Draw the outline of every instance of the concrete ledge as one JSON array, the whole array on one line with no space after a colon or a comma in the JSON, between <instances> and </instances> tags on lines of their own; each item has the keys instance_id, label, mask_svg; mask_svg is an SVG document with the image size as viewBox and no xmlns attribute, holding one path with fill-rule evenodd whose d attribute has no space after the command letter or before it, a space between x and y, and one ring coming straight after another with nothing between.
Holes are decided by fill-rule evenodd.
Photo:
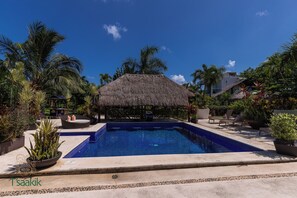
<instances>
[{"instance_id":1,"label":"concrete ledge","mask_svg":"<svg viewBox=\"0 0 297 198\"><path fill-rule=\"evenodd\" d=\"M0 174L0 178L37 176L54 175L92 174L113 173L130 172L141 171L162 170L173 169L194 168L211 167L224 166L241 165L264 164L297 162L297 158L282 156L271 152L261 151L259 152L241 152L217 154L200 154L178 155L167 155L145 156L135 156L115 157L81 158L62 159L54 166L50 168L36 172L25 173L10 173Z\"/></svg>"},{"instance_id":2,"label":"concrete ledge","mask_svg":"<svg viewBox=\"0 0 297 198\"><path fill-rule=\"evenodd\" d=\"M172 169L210 167L222 166L241 165L264 164L280 163L293 162L297 162L297 158L279 155L274 150L274 146L269 144L227 133L223 131L189 123L186 124L209 131L218 135L260 148L267 151L241 152L218 153L198 154L184 154L162 155L123 156L113 157L101 157L79 158L61 158L56 165L47 169L28 173L13 173L13 171L7 168L16 163L15 157L19 154L25 155L26 153L24 148L0 157L0 159L6 162L0 165L0 178L21 177L51 175L87 174L102 173L110 173L131 172L140 171L161 170ZM61 130L61 133L65 133L67 135L61 137L61 140L66 140L66 143L61 145L61 150L64 156L80 144L89 138L89 133L91 132L95 134L100 130L105 128L107 124L98 124L89 128L83 129L73 129ZM28 145L28 134L26 134L26 145Z\"/></svg>"}]
</instances>

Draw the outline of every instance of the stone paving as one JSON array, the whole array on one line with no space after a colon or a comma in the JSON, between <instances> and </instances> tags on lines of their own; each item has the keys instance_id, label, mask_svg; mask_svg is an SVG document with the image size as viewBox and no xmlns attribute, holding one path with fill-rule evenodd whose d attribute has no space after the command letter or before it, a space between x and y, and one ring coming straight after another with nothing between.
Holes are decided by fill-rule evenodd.
<instances>
[{"instance_id":1,"label":"stone paving","mask_svg":"<svg viewBox=\"0 0 297 198\"><path fill-rule=\"evenodd\" d=\"M199 124L191 124L199 127L230 138L270 151L256 154L252 152L215 154L191 155L149 156L113 157L108 158L71 159L61 159L56 166L52 167L52 170L75 170L79 167L85 166L85 170L89 170L109 167L114 168L140 166L157 166L160 170L164 164L170 165L169 161L179 165L181 169L143 171L135 172L124 172L100 174L85 174L61 175L44 176L40 175L32 178L38 177L42 182L42 187L12 187L10 178L0 179L0 196L11 196L20 195L20 197L54 197L58 196L71 197L157 197L191 197L224 197L296 197L297 191L295 185L297 181L297 163L295 158L277 155L274 150L271 137L266 133L259 134L258 132L247 128L243 128L239 131L237 127L227 126L218 126L218 124L209 124L207 120L199 120ZM15 156L19 154L25 155L25 149L19 149L10 153L0 157L1 163L0 168L0 172L11 171L9 168L16 162ZM65 155L77 145L86 139L86 136L65 136L60 139L66 139L68 143L61 147ZM192 162L220 164L225 166L205 167L193 168L182 169L184 164L191 164ZM257 162L265 160L265 164L251 164L245 162L249 161ZM25 133L27 146L30 131ZM225 162L240 162L236 166ZM285 162L292 161L289 163L273 163L272 162ZM76 173L74 171L65 174ZM46 170L51 172L51 168Z\"/></svg>"},{"instance_id":2,"label":"stone paving","mask_svg":"<svg viewBox=\"0 0 297 198\"><path fill-rule=\"evenodd\" d=\"M216 128L212 128L202 125L200 121L198 125L188 123L190 124L203 129L209 130L213 133L233 139L237 141L252 145L262 149L265 151L253 152L238 152L222 153L200 154L167 155L130 156L108 157L70 158L61 158L55 166L36 172L29 173L32 175L38 176L42 175L65 174L75 174L106 173L110 173L130 171L160 170L164 169L181 168L189 168L211 166L250 164L268 163L272 163L292 161L296 161L297 159L291 157L279 155L274 151L274 146L270 143L259 141L254 138L246 138L233 131L227 130L223 130ZM4 160L6 163L0 165L0 177L11 177L13 170L9 168L11 165L16 163L16 156L21 155L26 156L25 148L22 148L2 156L0 156L0 160ZM62 136L60 139L65 141L60 150L65 155L83 141L86 140L87 136ZM97 130L105 124L99 124L90 128ZM76 129L71 132L91 131L89 129ZM26 145L29 146L28 137L30 132L26 132ZM20 176L19 173L13 176ZM216 126L212 124L211 126Z\"/></svg>"},{"instance_id":3,"label":"stone paving","mask_svg":"<svg viewBox=\"0 0 297 198\"><path fill-rule=\"evenodd\" d=\"M296 194L297 190L294 186L297 179L297 163L284 163L280 164L255 165L241 166L211 167L189 169L180 169L156 171L133 172L116 174L67 175L69 176L45 176L37 177L41 182L42 186L35 187L21 186L12 186L10 179L0 179L1 190L0 191L0 196L19 195L26 197L36 194L40 197L48 197L61 195L68 197L78 197L83 195L90 197L96 196L97 197L129 197L133 196L152 197L155 193L169 197L176 197L176 193L178 189L182 190L182 197L193 197L202 190L205 197L235 197L240 195L242 197L248 197L252 194L258 197L281 195L281 197L292 197ZM218 191L218 195L212 193ZM275 191L275 194L270 193Z\"/></svg>"}]
</instances>

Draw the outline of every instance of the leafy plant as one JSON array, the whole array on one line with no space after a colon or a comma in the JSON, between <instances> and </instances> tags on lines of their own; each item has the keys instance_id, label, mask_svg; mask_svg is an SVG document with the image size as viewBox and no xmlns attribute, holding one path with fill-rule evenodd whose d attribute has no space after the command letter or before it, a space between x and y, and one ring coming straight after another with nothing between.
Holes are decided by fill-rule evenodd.
<instances>
[{"instance_id":1,"label":"leafy plant","mask_svg":"<svg viewBox=\"0 0 297 198\"><path fill-rule=\"evenodd\" d=\"M0 115L0 142L5 142L13 140L15 138L17 138L23 136L24 131L28 128L28 123L25 118L27 117L27 114L25 110L20 108L18 108L11 110L7 110L4 115Z\"/></svg>"},{"instance_id":2,"label":"leafy plant","mask_svg":"<svg viewBox=\"0 0 297 198\"><path fill-rule=\"evenodd\" d=\"M64 141L60 143L59 142L60 135L57 133L58 129L54 126L53 122L47 119L43 120L42 120L36 131L36 133L31 135L35 138L34 139L35 144L34 147L30 139L30 148L25 147L30 156L30 160L35 161L39 161L56 157L58 154L58 149L60 146Z\"/></svg>"},{"instance_id":3,"label":"leafy plant","mask_svg":"<svg viewBox=\"0 0 297 198\"><path fill-rule=\"evenodd\" d=\"M4 116L0 116L0 128L1 126L0 133L0 142L4 142L9 141L14 138L14 133L11 133L11 125L10 120L8 115L2 115Z\"/></svg>"},{"instance_id":4,"label":"leafy plant","mask_svg":"<svg viewBox=\"0 0 297 198\"><path fill-rule=\"evenodd\" d=\"M277 139L276 140L288 142L291 142L297 140L297 123L296 125L297 116L296 116L292 114L278 114L273 116L272 116L270 121L271 121L270 125L272 132L272 136Z\"/></svg>"},{"instance_id":5,"label":"leafy plant","mask_svg":"<svg viewBox=\"0 0 297 198\"><path fill-rule=\"evenodd\" d=\"M49 28L41 22L34 22L28 28L28 36L26 41L22 43L16 43L12 41L4 36L0 37L0 54L7 58L12 62L22 62L24 65L24 71L26 79L31 82L32 86L35 90L41 90L49 94L57 95L58 94L64 94L68 91L73 92L81 92L80 85L80 73L82 70L82 65L78 59L58 53L55 50L58 44L64 40L63 36L54 30Z\"/></svg>"},{"instance_id":6,"label":"leafy plant","mask_svg":"<svg viewBox=\"0 0 297 198\"><path fill-rule=\"evenodd\" d=\"M222 67L219 68L214 65L208 66L204 64L202 65L202 69L198 69L192 74L193 80L194 83L198 82L199 85L204 85L203 96L203 98L206 92L208 92L211 96L212 92L212 85L216 84L220 79L223 75L223 71L224 73L226 68Z\"/></svg>"},{"instance_id":7,"label":"leafy plant","mask_svg":"<svg viewBox=\"0 0 297 198\"><path fill-rule=\"evenodd\" d=\"M192 120L196 120L197 119L197 115L196 114L192 114L191 117Z\"/></svg>"},{"instance_id":8,"label":"leafy plant","mask_svg":"<svg viewBox=\"0 0 297 198\"><path fill-rule=\"evenodd\" d=\"M268 109L267 111L263 105L264 104L259 103L259 104L254 102L251 98L247 98L249 99L245 99L244 108L243 113L244 119L252 121L256 121L259 123L260 123L264 124L268 122L270 114L269 115Z\"/></svg>"},{"instance_id":9,"label":"leafy plant","mask_svg":"<svg viewBox=\"0 0 297 198\"><path fill-rule=\"evenodd\" d=\"M147 46L142 49L141 48L139 60L137 60L133 58L128 58L123 62L121 67L118 68L113 76L113 80L114 80L125 74L160 74L164 73L167 69L167 67L164 61L159 58L155 57L155 54L159 52L159 48L155 46Z\"/></svg>"},{"instance_id":10,"label":"leafy plant","mask_svg":"<svg viewBox=\"0 0 297 198\"><path fill-rule=\"evenodd\" d=\"M217 105L210 105L209 108L211 112L211 115L217 116L221 116L225 114L227 112L228 108L228 106L225 106L221 105L223 106Z\"/></svg>"},{"instance_id":11,"label":"leafy plant","mask_svg":"<svg viewBox=\"0 0 297 198\"><path fill-rule=\"evenodd\" d=\"M229 108L232 109L237 113L243 112L245 108L246 104L245 105L245 100L238 100L236 101L235 101L229 105Z\"/></svg>"}]
</instances>

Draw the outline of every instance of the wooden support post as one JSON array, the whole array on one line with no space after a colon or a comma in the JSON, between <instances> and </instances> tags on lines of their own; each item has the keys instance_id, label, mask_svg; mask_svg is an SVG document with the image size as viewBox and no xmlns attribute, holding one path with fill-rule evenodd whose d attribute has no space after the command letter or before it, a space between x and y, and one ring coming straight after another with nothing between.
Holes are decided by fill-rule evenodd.
<instances>
[{"instance_id":1,"label":"wooden support post","mask_svg":"<svg viewBox=\"0 0 297 198\"><path fill-rule=\"evenodd\" d=\"M98 117L98 123L102 122L101 121L101 110L100 112L101 109L99 105L98 108L98 113L97 111Z\"/></svg>"},{"instance_id":2,"label":"wooden support post","mask_svg":"<svg viewBox=\"0 0 297 198\"><path fill-rule=\"evenodd\" d=\"M106 121L108 119L107 114L107 107L105 105L105 114L104 115Z\"/></svg>"}]
</instances>

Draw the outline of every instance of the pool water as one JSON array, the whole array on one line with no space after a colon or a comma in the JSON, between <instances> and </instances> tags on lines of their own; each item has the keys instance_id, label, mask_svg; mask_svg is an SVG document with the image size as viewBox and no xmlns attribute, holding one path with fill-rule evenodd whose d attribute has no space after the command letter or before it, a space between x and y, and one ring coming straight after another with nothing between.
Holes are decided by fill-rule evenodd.
<instances>
[{"instance_id":1,"label":"pool water","mask_svg":"<svg viewBox=\"0 0 297 198\"><path fill-rule=\"evenodd\" d=\"M116 156L146 155L175 154L213 153L230 152L233 151L204 137L193 133L190 131L180 128L169 128L165 129L152 129L150 130L146 129L130 130L126 129L106 130L103 132L96 142L87 144L81 149L75 153L72 157L93 157Z\"/></svg>"}]
</instances>

